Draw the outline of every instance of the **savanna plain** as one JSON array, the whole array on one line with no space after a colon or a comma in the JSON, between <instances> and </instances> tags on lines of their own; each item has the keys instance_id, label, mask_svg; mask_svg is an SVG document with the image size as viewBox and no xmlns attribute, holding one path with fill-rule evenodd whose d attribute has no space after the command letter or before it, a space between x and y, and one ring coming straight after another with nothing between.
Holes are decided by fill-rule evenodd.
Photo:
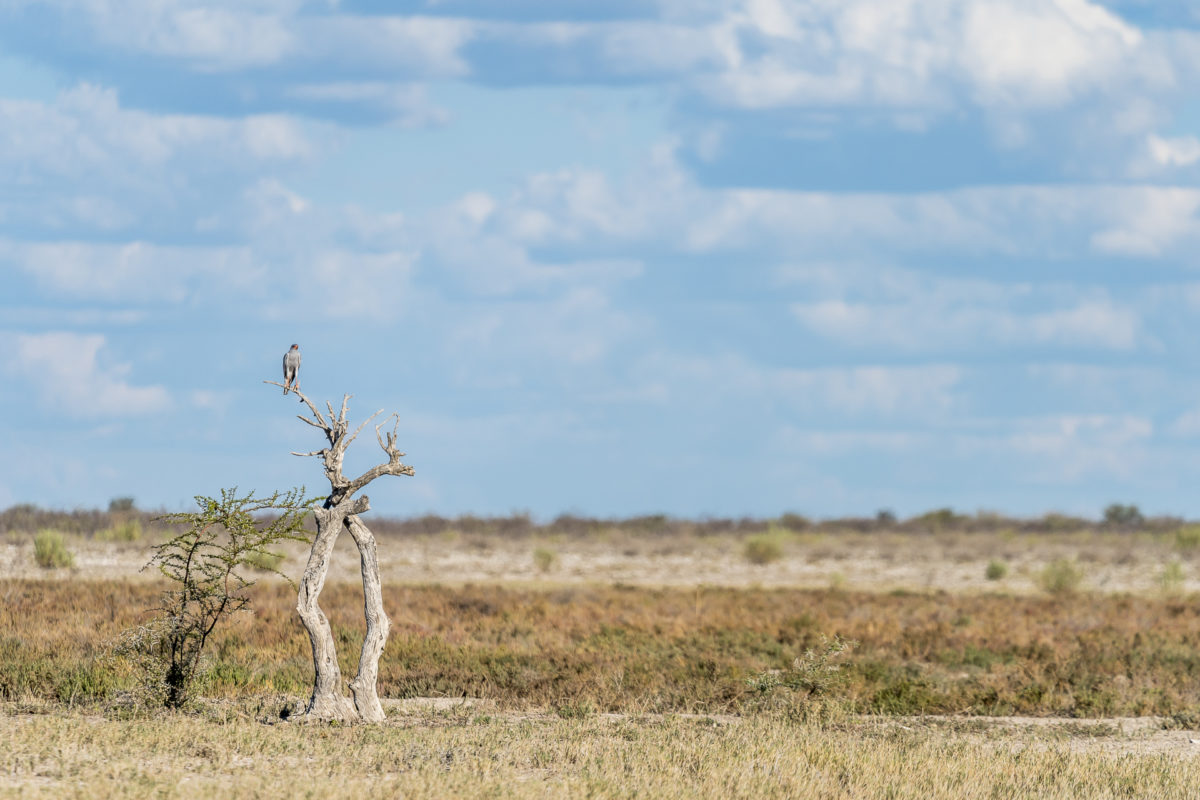
<instances>
[{"instance_id":1,"label":"savanna plain","mask_svg":"<svg viewBox=\"0 0 1200 800\"><path fill-rule=\"evenodd\" d=\"M138 674L111 649L122 633L147 621L167 585L146 564L151 546L170 534L161 521L125 502L108 511L57 512L19 505L0 513L0 797L447 797L1180 798L1200 796L1200 527L1175 519L1145 519L1131 507L1109 508L1101 521L1053 515L1030 520L939 510L903 521L887 516L814 522L792 513L772 520L585 519L565 516L542 525L522 517L368 519L377 536L391 636L380 663L379 688L389 719L379 726L294 723L311 687L311 649L295 612L296 590L266 567L298 578L307 550L296 543L252 577L251 606L214 631L192 703L180 712L148 707L139 693ZM340 541L321 603L333 628L344 672L353 674L362 640L362 594L354 545Z\"/></svg>"}]
</instances>

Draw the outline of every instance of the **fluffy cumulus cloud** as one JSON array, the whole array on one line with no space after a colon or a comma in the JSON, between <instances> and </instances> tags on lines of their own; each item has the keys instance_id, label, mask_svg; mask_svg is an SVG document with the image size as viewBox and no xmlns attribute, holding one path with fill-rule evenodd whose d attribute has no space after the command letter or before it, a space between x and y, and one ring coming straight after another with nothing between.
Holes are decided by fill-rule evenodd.
<instances>
[{"instance_id":1,"label":"fluffy cumulus cloud","mask_svg":"<svg viewBox=\"0 0 1200 800\"><path fill-rule=\"evenodd\" d=\"M170 405L170 392L162 385L135 385L128 380L133 367L127 363L113 362L105 357L106 337L99 334L79 334L66 332L6 335L8 355L4 366L17 380L16 387L28 386L41 401L76 418L134 417L166 411Z\"/></svg>"},{"instance_id":2,"label":"fluffy cumulus cloud","mask_svg":"<svg viewBox=\"0 0 1200 800\"><path fill-rule=\"evenodd\" d=\"M1026 512L1057 504L1048 486L1072 503L1125 484L1153 488L1200 438L1189 368L1200 240L1199 18L1153 12L1133 0L626 0L610 3L454 0L395 4L295 0L0 3L0 170L10 177L0 197L4 377L53 412L88 424L118 424L195 445L224 436L255 443L276 434L250 387L275 374L286 343L303 343L307 384L362 383L363 403L391 406L398 396L431 465L428 498L504 512L518 504L555 514L564 502L615 514L654 510L647 490L661 475L700 474L718 456L737 478L727 498L714 476L701 492L719 506L696 507L684 481L663 495L671 511L776 511L799 498L819 512L864 512L837 503L946 504L991 485ZM600 486L607 507L593 508L578 486ZM604 483L616 463L630 464L629 477ZM165 498L192 494L155 477ZM179 351L196 354L203 369L179 366Z\"/></svg>"}]
</instances>

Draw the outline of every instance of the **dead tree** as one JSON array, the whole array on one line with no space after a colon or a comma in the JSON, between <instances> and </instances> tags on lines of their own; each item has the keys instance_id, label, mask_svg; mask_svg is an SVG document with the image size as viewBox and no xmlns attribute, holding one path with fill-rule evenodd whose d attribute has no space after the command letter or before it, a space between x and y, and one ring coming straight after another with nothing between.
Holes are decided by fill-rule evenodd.
<instances>
[{"instance_id":1,"label":"dead tree","mask_svg":"<svg viewBox=\"0 0 1200 800\"><path fill-rule=\"evenodd\" d=\"M414 475L413 468L400 462L404 454L396 448L397 415L392 431L381 435L382 424L376 426L376 438L389 460L368 470L357 478L349 479L342 474L345 451L364 426L383 411L376 412L350 433L346 408L351 395L345 395L338 413L329 402L326 416L301 391L291 389L308 408L312 416L296 415L301 421L323 431L329 446L319 450L292 455L322 457L325 475L330 484L330 492L322 508L314 509L317 532L299 588L297 610L311 641L314 664L314 687L305 717L311 720L326 720L379 722L385 718L377 693L378 662L387 640L390 624L382 604L381 587L375 537L358 516L370 509L368 496L355 494L383 475ZM364 594L365 633L357 675L348 683L353 700L346 697L329 621L317 603L326 579L333 547L342 529L348 530L359 550ZM277 381L264 381L281 387Z\"/></svg>"}]
</instances>

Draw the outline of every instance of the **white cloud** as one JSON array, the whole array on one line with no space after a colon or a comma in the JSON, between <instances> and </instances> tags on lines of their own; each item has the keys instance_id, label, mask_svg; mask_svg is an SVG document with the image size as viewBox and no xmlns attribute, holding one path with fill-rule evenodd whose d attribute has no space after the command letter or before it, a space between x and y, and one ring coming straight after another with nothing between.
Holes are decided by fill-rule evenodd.
<instances>
[{"instance_id":1,"label":"white cloud","mask_svg":"<svg viewBox=\"0 0 1200 800\"><path fill-rule=\"evenodd\" d=\"M1094 348L1122 351L1134 349L1146 339L1138 307L1115 303L1103 290L1063 284L1002 283L929 274L889 266L849 263L786 266L777 271L780 288L808 295L790 305L791 312L803 327L817 334L850 346L923 353L972 350L980 346L1046 346Z\"/></svg>"},{"instance_id":2,"label":"white cloud","mask_svg":"<svg viewBox=\"0 0 1200 800\"><path fill-rule=\"evenodd\" d=\"M49 174L69 174L78 178L95 171L111 172L159 166L181 156L196 156L198 150L227 159L254 160L288 160L304 158L313 153L313 144L297 121L280 115L256 115L237 120L195 115L161 115L121 107L115 90L85 83L61 93L53 105L34 101L0 99L0 163L6 163L20 175L34 168Z\"/></svg>"},{"instance_id":3,"label":"white cloud","mask_svg":"<svg viewBox=\"0 0 1200 800\"><path fill-rule=\"evenodd\" d=\"M166 246L137 242L114 244L87 242L29 243L0 239L0 262L9 262L28 274L40 285L56 295L100 301L130 303L183 303L195 290L216 286L229 293L249 291L264 284L264 269L255 265L252 253L245 247L225 248Z\"/></svg>"},{"instance_id":4,"label":"white cloud","mask_svg":"<svg viewBox=\"0 0 1200 800\"><path fill-rule=\"evenodd\" d=\"M1150 156L1156 164L1165 167L1174 167L1189 166L1200 160L1200 139L1194 136L1167 138L1161 137L1155 134L1150 134L1147 138L1147 146Z\"/></svg>"},{"instance_id":5,"label":"white cloud","mask_svg":"<svg viewBox=\"0 0 1200 800\"><path fill-rule=\"evenodd\" d=\"M408 288L415 256L407 251L361 252L331 246L329 240L318 238L316 245L303 237L293 244L262 242L235 247L169 246L137 242L114 244L85 242L27 243L0 240L0 263L10 262L54 296L149 307L161 311L164 306L218 304L225 312L242 313L251 307L253 316L280 319L313 312L336 318L364 317L374 320L393 320L410 304Z\"/></svg>"},{"instance_id":6,"label":"white cloud","mask_svg":"<svg viewBox=\"0 0 1200 800\"><path fill-rule=\"evenodd\" d=\"M9 371L23 378L37 393L44 402L73 416L83 418L134 416L165 411L170 405L170 396L162 385L136 386L127 381L132 366L122 363L111 363L101 357L107 341L103 335L53 332L41 334L23 334L10 337L10 352L5 365Z\"/></svg>"},{"instance_id":7,"label":"white cloud","mask_svg":"<svg viewBox=\"0 0 1200 800\"><path fill-rule=\"evenodd\" d=\"M1117 307L1108 301L1083 301L1066 308L1030 313L1013 312L1002 308L945 306L915 298L899 304L857 303L835 300L792 304L792 313L805 327L825 337L855 346L876 347L922 352L970 349L980 344L1069 346L1121 350L1130 350L1136 346L1140 332L1140 320L1135 310Z\"/></svg>"},{"instance_id":8,"label":"white cloud","mask_svg":"<svg viewBox=\"0 0 1200 800\"><path fill-rule=\"evenodd\" d=\"M1091 238L1092 245L1098 251L1116 255L1138 257L1159 257L1171 251L1193 251L1200 229L1197 212L1200 207L1200 191L1188 188L1162 187L1130 187L1114 199L1110 226L1097 231Z\"/></svg>"},{"instance_id":9,"label":"white cloud","mask_svg":"<svg viewBox=\"0 0 1200 800\"><path fill-rule=\"evenodd\" d=\"M389 116L394 123L405 128L414 128L446 124L450 118L449 111L433 104L424 85L408 83L391 83L380 81L307 83L289 87L284 90L285 96L298 99L343 106L363 105L377 109Z\"/></svg>"},{"instance_id":10,"label":"white cloud","mask_svg":"<svg viewBox=\"0 0 1200 800\"><path fill-rule=\"evenodd\" d=\"M868 366L813 368L807 369L760 365L734 354L706 357L680 356L659 352L645 357L636 366L636 374L647 383L666 388L658 393L666 404L680 407L728 404L736 398L753 398L754 407L783 409L789 415L826 414L859 416L902 417L925 419L943 414L956 406L964 373L960 367L949 364L931 364L915 366Z\"/></svg>"},{"instance_id":11,"label":"white cloud","mask_svg":"<svg viewBox=\"0 0 1200 800\"><path fill-rule=\"evenodd\" d=\"M1055 0L1051 2L1024 2L981 0L966 6L959 62L965 67L981 100L1006 106L1057 105L1072 98L1076 92L1105 88L1125 70L1136 69L1131 63L1144 40L1140 32L1098 5L1081 0Z\"/></svg>"}]
</instances>

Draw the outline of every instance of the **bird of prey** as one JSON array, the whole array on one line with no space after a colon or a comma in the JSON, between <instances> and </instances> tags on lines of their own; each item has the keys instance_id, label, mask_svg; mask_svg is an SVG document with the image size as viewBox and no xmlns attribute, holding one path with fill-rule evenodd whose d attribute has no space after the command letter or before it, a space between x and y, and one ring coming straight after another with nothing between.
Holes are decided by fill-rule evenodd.
<instances>
[{"instance_id":1,"label":"bird of prey","mask_svg":"<svg viewBox=\"0 0 1200 800\"><path fill-rule=\"evenodd\" d=\"M292 344L291 347L283 357L283 370L285 381L285 386L283 392L286 395L292 387L294 381L295 383L295 388L298 389L298 372L301 361L301 356L297 344Z\"/></svg>"}]
</instances>

